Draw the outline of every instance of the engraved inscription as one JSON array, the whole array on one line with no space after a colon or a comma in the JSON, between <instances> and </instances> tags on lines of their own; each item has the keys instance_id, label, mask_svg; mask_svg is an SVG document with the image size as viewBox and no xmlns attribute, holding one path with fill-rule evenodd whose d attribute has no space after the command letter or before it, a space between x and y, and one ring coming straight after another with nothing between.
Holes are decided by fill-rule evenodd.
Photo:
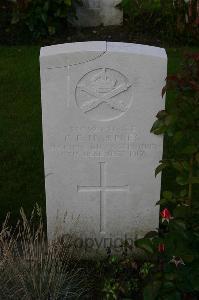
<instances>
[{"instance_id":1,"label":"engraved inscription","mask_svg":"<svg viewBox=\"0 0 199 300\"><path fill-rule=\"evenodd\" d=\"M109 121L113 119L117 118L124 114L129 108L131 104L132 97L132 93L131 89L132 85L124 75L117 71L112 69L106 68L101 68L87 73L78 83L76 89L76 100L77 104L81 110L85 114L92 119L102 121Z\"/></svg>"},{"instance_id":2,"label":"engraved inscription","mask_svg":"<svg viewBox=\"0 0 199 300\"><path fill-rule=\"evenodd\" d=\"M89 159L93 158L101 161L113 158L128 158L134 160L141 160L148 157L153 153L156 153L156 151L161 151L161 145L156 144L152 143L146 142L142 140L138 132L134 126L130 125L126 127L108 127L102 128L94 126L83 127L73 126L68 127L64 139L61 144L51 145L51 150L58 153L62 153L74 159Z\"/></svg>"},{"instance_id":3,"label":"engraved inscription","mask_svg":"<svg viewBox=\"0 0 199 300\"><path fill-rule=\"evenodd\" d=\"M127 192L129 191L129 187L128 185L120 186L107 186L106 183L107 175L106 164L105 162L101 162L99 163L100 167L100 182L99 186L77 186L77 191L80 192L96 192L96 191L100 192L100 233L105 233L106 229L106 213L105 215L106 207L106 192Z\"/></svg>"}]
</instances>

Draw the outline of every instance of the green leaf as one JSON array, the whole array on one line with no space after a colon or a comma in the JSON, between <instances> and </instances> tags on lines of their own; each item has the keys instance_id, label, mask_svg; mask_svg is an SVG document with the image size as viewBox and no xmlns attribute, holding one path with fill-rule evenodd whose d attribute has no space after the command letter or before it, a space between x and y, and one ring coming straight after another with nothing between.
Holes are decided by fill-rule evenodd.
<instances>
[{"instance_id":1,"label":"green leaf","mask_svg":"<svg viewBox=\"0 0 199 300\"><path fill-rule=\"evenodd\" d=\"M168 200L171 200L173 196L173 193L170 191L164 191L163 193L163 197Z\"/></svg>"},{"instance_id":2,"label":"green leaf","mask_svg":"<svg viewBox=\"0 0 199 300\"><path fill-rule=\"evenodd\" d=\"M187 190L185 189L181 191L180 190L180 195L181 197L185 197L187 194Z\"/></svg>"},{"instance_id":3,"label":"green leaf","mask_svg":"<svg viewBox=\"0 0 199 300\"><path fill-rule=\"evenodd\" d=\"M194 290L198 292L199 292L199 268L198 264L196 264L194 269L192 273L191 271L191 274L189 274L189 280L190 280Z\"/></svg>"},{"instance_id":4,"label":"green leaf","mask_svg":"<svg viewBox=\"0 0 199 300\"><path fill-rule=\"evenodd\" d=\"M173 160L172 165L176 170L181 171L183 170L183 167L181 163L176 161L174 161Z\"/></svg>"},{"instance_id":5,"label":"green leaf","mask_svg":"<svg viewBox=\"0 0 199 300\"><path fill-rule=\"evenodd\" d=\"M199 177L193 177L189 179L188 182L191 183L195 184L199 184Z\"/></svg>"},{"instance_id":6,"label":"green leaf","mask_svg":"<svg viewBox=\"0 0 199 300\"><path fill-rule=\"evenodd\" d=\"M175 119L174 116L170 115L168 115L165 119L165 123L168 127L171 123L172 125L172 123Z\"/></svg>"},{"instance_id":7,"label":"green leaf","mask_svg":"<svg viewBox=\"0 0 199 300\"><path fill-rule=\"evenodd\" d=\"M156 116L158 119L164 119L168 114L165 110L161 110L161 112L160 110Z\"/></svg>"},{"instance_id":8,"label":"green leaf","mask_svg":"<svg viewBox=\"0 0 199 300\"><path fill-rule=\"evenodd\" d=\"M185 176L179 176L176 178L176 182L180 185L183 186L188 184L188 178Z\"/></svg>"},{"instance_id":9,"label":"green leaf","mask_svg":"<svg viewBox=\"0 0 199 300\"><path fill-rule=\"evenodd\" d=\"M139 239L135 241L135 246L151 254L153 254L154 253L153 244L151 240L146 238L142 238L144 239Z\"/></svg>"},{"instance_id":10,"label":"green leaf","mask_svg":"<svg viewBox=\"0 0 199 300\"><path fill-rule=\"evenodd\" d=\"M194 145L190 145L186 146L183 150L182 153L187 154L192 154L196 152L197 152L197 147Z\"/></svg>"},{"instance_id":11,"label":"green leaf","mask_svg":"<svg viewBox=\"0 0 199 300\"><path fill-rule=\"evenodd\" d=\"M165 86L164 88L163 86L162 93L162 98L163 98L166 92L167 88L167 86Z\"/></svg>"},{"instance_id":12,"label":"green leaf","mask_svg":"<svg viewBox=\"0 0 199 300\"><path fill-rule=\"evenodd\" d=\"M11 24L13 24L13 25L18 23L20 20L19 14L17 13L13 13L12 20L11 19Z\"/></svg>"},{"instance_id":13,"label":"green leaf","mask_svg":"<svg viewBox=\"0 0 199 300\"><path fill-rule=\"evenodd\" d=\"M159 293L159 292L161 288L161 281L153 281L155 282L151 282L144 288L143 295L143 299L146 300L155 300L159 298L157 298Z\"/></svg>"},{"instance_id":14,"label":"green leaf","mask_svg":"<svg viewBox=\"0 0 199 300\"><path fill-rule=\"evenodd\" d=\"M182 131L178 131L178 133L177 131L173 138L174 145L175 144L177 144L180 140L181 142L181 140L183 137L184 136Z\"/></svg>"},{"instance_id":15,"label":"green leaf","mask_svg":"<svg viewBox=\"0 0 199 300\"><path fill-rule=\"evenodd\" d=\"M47 14L43 13L41 14L41 18L44 23L44 25L47 21Z\"/></svg>"},{"instance_id":16,"label":"green leaf","mask_svg":"<svg viewBox=\"0 0 199 300\"><path fill-rule=\"evenodd\" d=\"M194 255L190 255L192 254L188 255L188 254L183 255L182 253L181 257L182 259L185 263L189 263L193 262L194 258Z\"/></svg>"},{"instance_id":17,"label":"green leaf","mask_svg":"<svg viewBox=\"0 0 199 300\"><path fill-rule=\"evenodd\" d=\"M181 229L185 230L186 229L186 225L184 221L179 219L177 219L176 221L175 219L174 225L176 229Z\"/></svg>"},{"instance_id":18,"label":"green leaf","mask_svg":"<svg viewBox=\"0 0 199 300\"><path fill-rule=\"evenodd\" d=\"M173 212L174 218L178 218L185 219L187 216L189 212L188 207L184 206L177 206L174 210Z\"/></svg>"},{"instance_id":19,"label":"green leaf","mask_svg":"<svg viewBox=\"0 0 199 300\"><path fill-rule=\"evenodd\" d=\"M191 170L190 169L190 163L187 161L183 161L182 164L183 168L187 171Z\"/></svg>"},{"instance_id":20,"label":"green leaf","mask_svg":"<svg viewBox=\"0 0 199 300\"><path fill-rule=\"evenodd\" d=\"M196 160L199 164L199 153L197 153L195 157Z\"/></svg>"},{"instance_id":21,"label":"green leaf","mask_svg":"<svg viewBox=\"0 0 199 300\"><path fill-rule=\"evenodd\" d=\"M165 280L171 281L175 280L176 276L176 274L172 272L170 273L166 273L164 279L165 277Z\"/></svg>"},{"instance_id":22,"label":"green leaf","mask_svg":"<svg viewBox=\"0 0 199 300\"><path fill-rule=\"evenodd\" d=\"M48 29L48 31L50 35L54 35L56 30L55 31L55 27L53 26L49 26Z\"/></svg>"},{"instance_id":23,"label":"green leaf","mask_svg":"<svg viewBox=\"0 0 199 300\"><path fill-rule=\"evenodd\" d=\"M46 12L48 11L49 7L49 2L47 0L44 4L43 10Z\"/></svg>"},{"instance_id":24,"label":"green leaf","mask_svg":"<svg viewBox=\"0 0 199 300\"><path fill-rule=\"evenodd\" d=\"M151 231L147 233L144 237L145 238L152 238L158 236L158 232L156 231Z\"/></svg>"},{"instance_id":25,"label":"green leaf","mask_svg":"<svg viewBox=\"0 0 199 300\"><path fill-rule=\"evenodd\" d=\"M155 204L158 205L163 206L167 206L168 202L169 201L165 199L161 199Z\"/></svg>"},{"instance_id":26,"label":"green leaf","mask_svg":"<svg viewBox=\"0 0 199 300\"><path fill-rule=\"evenodd\" d=\"M71 1L73 0L64 0L64 2L67 6L71 6L72 2Z\"/></svg>"},{"instance_id":27,"label":"green leaf","mask_svg":"<svg viewBox=\"0 0 199 300\"><path fill-rule=\"evenodd\" d=\"M167 294L162 297L163 300L182 300L181 295L178 291L173 291L175 292L169 293Z\"/></svg>"},{"instance_id":28,"label":"green leaf","mask_svg":"<svg viewBox=\"0 0 199 300\"><path fill-rule=\"evenodd\" d=\"M175 128L171 127L167 127L167 131L166 129L167 134L169 137L173 137L173 136L175 132Z\"/></svg>"},{"instance_id":29,"label":"green leaf","mask_svg":"<svg viewBox=\"0 0 199 300\"><path fill-rule=\"evenodd\" d=\"M167 167L168 167L168 163L164 162L162 163L156 168L155 173L155 177L164 169Z\"/></svg>"},{"instance_id":30,"label":"green leaf","mask_svg":"<svg viewBox=\"0 0 199 300\"><path fill-rule=\"evenodd\" d=\"M166 126L165 126L163 121L161 120L156 120L153 125L151 129L151 132L157 135L164 133L166 130Z\"/></svg>"},{"instance_id":31,"label":"green leaf","mask_svg":"<svg viewBox=\"0 0 199 300\"><path fill-rule=\"evenodd\" d=\"M163 284L162 288L166 289L167 290L173 290L175 287L174 283L171 281L165 281Z\"/></svg>"}]
</instances>

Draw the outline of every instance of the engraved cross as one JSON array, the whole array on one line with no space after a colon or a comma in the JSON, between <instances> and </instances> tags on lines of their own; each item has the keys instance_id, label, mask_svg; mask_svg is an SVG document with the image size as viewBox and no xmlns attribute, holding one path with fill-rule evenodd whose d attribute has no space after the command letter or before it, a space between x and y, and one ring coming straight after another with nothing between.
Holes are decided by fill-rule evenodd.
<instances>
[{"instance_id":1,"label":"engraved cross","mask_svg":"<svg viewBox=\"0 0 199 300\"><path fill-rule=\"evenodd\" d=\"M107 174L106 169L106 164L105 162L101 162L99 163L100 167L100 185L98 186L77 186L77 191L80 192L96 192L96 191L100 192L100 233L105 233L106 223L106 216L105 212L106 208L106 192L127 192L129 191L129 187L128 185L120 186L107 186L106 183L106 179Z\"/></svg>"}]
</instances>

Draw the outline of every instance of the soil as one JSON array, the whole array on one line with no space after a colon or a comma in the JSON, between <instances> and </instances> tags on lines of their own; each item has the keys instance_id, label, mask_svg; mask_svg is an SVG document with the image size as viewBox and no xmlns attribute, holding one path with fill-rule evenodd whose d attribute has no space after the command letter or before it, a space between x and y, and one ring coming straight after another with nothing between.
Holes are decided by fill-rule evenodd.
<instances>
[{"instance_id":1,"label":"soil","mask_svg":"<svg viewBox=\"0 0 199 300\"><path fill-rule=\"evenodd\" d=\"M23 32L23 33L16 29L11 32L7 32L0 30L0 44L10 46L15 45L32 44L41 46L54 44L71 42L88 41L99 41L128 42L142 44L146 44L156 46L165 46L165 42L162 41L158 36L158 32L143 32L131 30L127 23L122 26L109 26L105 27L103 26L88 28L81 28L67 27L65 31L53 36L36 40L31 39L29 34L27 32Z\"/></svg>"},{"instance_id":2,"label":"soil","mask_svg":"<svg viewBox=\"0 0 199 300\"><path fill-rule=\"evenodd\" d=\"M68 28L67 35L67 37L65 33L62 36L51 38L42 41L46 44L50 43L51 44L62 42L66 42L89 41L93 41L91 40L100 41L126 42L139 43L160 46L162 42L158 39L151 36L139 33L132 33L127 25L123 25L125 26L112 26L104 27L104 26L89 28Z\"/></svg>"}]
</instances>

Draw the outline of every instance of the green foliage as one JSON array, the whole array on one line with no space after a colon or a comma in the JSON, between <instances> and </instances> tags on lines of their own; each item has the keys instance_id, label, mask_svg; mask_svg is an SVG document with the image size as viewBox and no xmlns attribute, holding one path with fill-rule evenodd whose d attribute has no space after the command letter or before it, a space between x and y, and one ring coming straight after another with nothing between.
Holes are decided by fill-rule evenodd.
<instances>
[{"instance_id":1,"label":"green foliage","mask_svg":"<svg viewBox=\"0 0 199 300\"><path fill-rule=\"evenodd\" d=\"M154 27L158 24L160 16L159 14L160 8L160 1L158 0L123 0L120 5L120 6L124 11L125 15L128 17L130 25L132 29L136 27L139 30L147 30L148 26L150 27L148 28Z\"/></svg>"},{"instance_id":2,"label":"green foliage","mask_svg":"<svg viewBox=\"0 0 199 300\"><path fill-rule=\"evenodd\" d=\"M180 0L122 0L120 7L123 8L125 14L129 20L129 24L134 32L136 29L142 32L145 31L149 32L150 31L157 33L159 37L170 41L179 40L194 42L198 38L199 32L199 18L197 6L197 0L188 1Z\"/></svg>"},{"instance_id":3,"label":"green foliage","mask_svg":"<svg viewBox=\"0 0 199 300\"><path fill-rule=\"evenodd\" d=\"M101 269L104 275L104 278L102 286L102 299L112 300L123 299L137 299L144 281L153 265L150 263L139 263L132 258L123 253L123 256L120 257L112 255L109 256L105 262L104 260L101 266Z\"/></svg>"},{"instance_id":4,"label":"green foliage","mask_svg":"<svg viewBox=\"0 0 199 300\"><path fill-rule=\"evenodd\" d=\"M153 12L160 9L161 5L161 1L159 0L138 0L140 1L134 0L123 0L121 3L121 5L125 12L128 11L131 16L138 16L143 12ZM129 9L130 7L130 11Z\"/></svg>"},{"instance_id":5,"label":"green foliage","mask_svg":"<svg viewBox=\"0 0 199 300\"><path fill-rule=\"evenodd\" d=\"M172 191L167 190L163 192L160 200L157 204L165 208L161 213L161 222L159 230L154 236L147 236L144 238L136 241L136 246L144 250L155 263L152 271L149 275L144 291L144 300L157 299L181 299L182 295L188 295L193 296L199 294L199 227L198 223L199 211L199 205L198 200L195 196L195 191L199 182L199 163L198 159L199 155L199 83L199 53L192 55L186 55L184 67L183 71L179 74L167 77L167 83L163 91L163 96L167 90L175 92L175 97L171 98L165 110L157 113L157 120L152 127L151 131L156 134L164 133L170 141L174 150L172 158L165 158L157 168L155 172L156 176L165 168L171 168L176 178L176 188Z\"/></svg>"},{"instance_id":6,"label":"green foliage","mask_svg":"<svg viewBox=\"0 0 199 300\"><path fill-rule=\"evenodd\" d=\"M199 211L199 204L195 192L198 184L199 166L199 88L198 84L199 80L199 53L192 55L186 55L183 70L177 75L168 77L166 85L163 89L163 94L172 92L172 97L168 98L166 109L157 113L157 119L151 130L155 134L164 134L173 149L173 154L171 158L165 157L155 171L156 177L161 172L170 168L173 172L175 180L175 186L173 190L169 190L169 187L162 192L161 198L156 205L161 205L160 222L159 230L147 233L144 238L135 241L135 246L143 251L146 255L144 263L140 261L135 260L132 252L132 246L125 244L125 250L122 257L110 256L107 262L105 262L103 293L103 299L133 299L156 300L186 300L184 299L196 300L199 293L199 227L198 223Z\"/></svg>"},{"instance_id":7,"label":"green foliage","mask_svg":"<svg viewBox=\"0 0 199 300\"><path fill-rule=\"evenodd\" d=\"M75 17L75 8L74 4L81 1L77 0L18 0L13 4L12 15L12 19L11 23L14 25L18 24L22 27L26 27L31 33L34 38L39 38L37 37L48 35L52 35L62 28L66 28L67 23L70 19Z\"/></svg>"},{"instance_id":8,"label":"green foliage","mask_svg":"<svg viewBox=\"0 0 199 300\"><path fill-rule=\"evenodd\" d=\"M12 3L10 1L0 0L0 30L6 30L8 28L11 21L12 15Z\"/></svg>"}]
</instances>

